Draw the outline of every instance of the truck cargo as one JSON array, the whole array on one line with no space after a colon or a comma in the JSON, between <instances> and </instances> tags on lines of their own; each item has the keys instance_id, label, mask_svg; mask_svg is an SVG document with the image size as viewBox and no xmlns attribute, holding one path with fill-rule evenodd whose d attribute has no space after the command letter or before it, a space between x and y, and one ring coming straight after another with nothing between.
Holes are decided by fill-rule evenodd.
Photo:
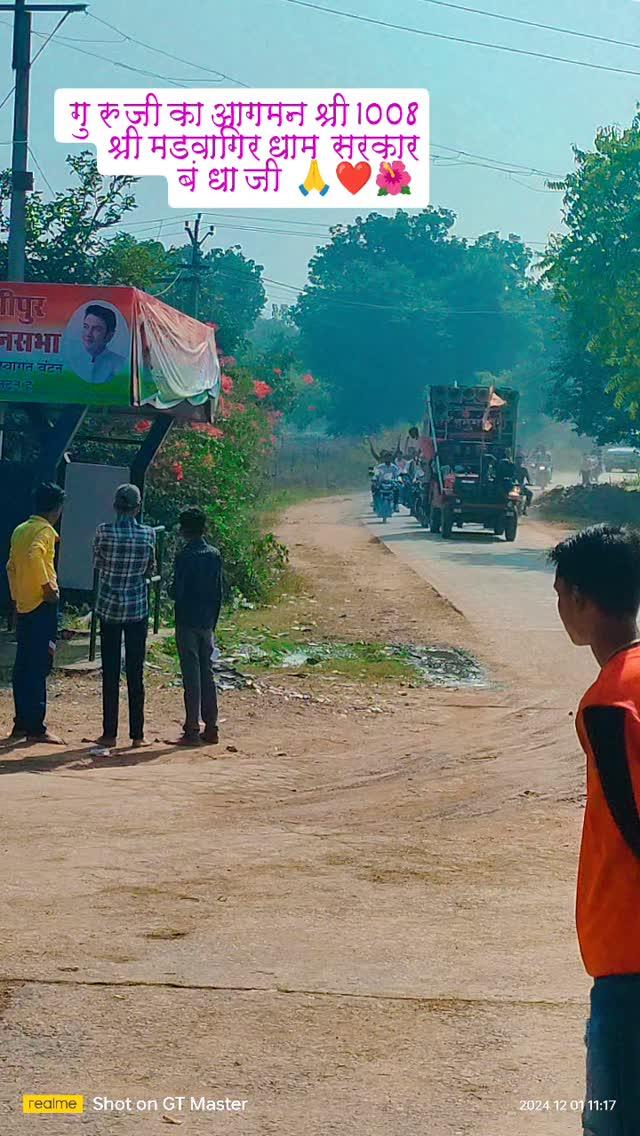
<instances>
[{"instance_id":1,"label":"truck cargo","mask_svg":"<svg viewBox=\"0 0 640 1136\"><path fill-rule=\"evenodd\" d=\"M434 386L428 389L424 434L430 440L431 458L429 466L428 510L424 519L433 533L441 533L446 540L451 537L454 529L469 524L478 525L509 541L516 540L520 490L509 470L509 459L514 458L519 392L507 387L467 386Z\"/></svg>"}]
</instances>

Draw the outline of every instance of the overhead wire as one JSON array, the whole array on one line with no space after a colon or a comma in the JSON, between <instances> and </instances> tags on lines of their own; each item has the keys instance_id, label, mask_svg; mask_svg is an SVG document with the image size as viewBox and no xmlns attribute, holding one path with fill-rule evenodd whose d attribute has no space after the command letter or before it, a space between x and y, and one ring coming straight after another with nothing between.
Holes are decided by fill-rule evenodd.
<instances>
[{"instance_id":1,"label":"overhead wire","mask_svg":"<svg viewBox=\"0 0 640 1136\"><path fill-rule=\"evenodd\" d=\"M123 39L177 62L187 65L227 80L240 86L248 88L249 85L240 80L221 71L183 58L133 36L107 21L91 12L86 12L87 16L91 19L122 36Z\"/></svg>"},{"instance_id":2,"label":"overhead wire","mask_svg":"<svg viewBox=\"0 0 640 1136\"><path fill-rule=\"evenodd\" d=\"M640 44L592 33L583 32L579 30L525 19L453 2L453 0L418 0L418 2L430 4L434 6L479 15L500 21L578 38L611 45L640 50Z\"/></svg>"},{"instance_id":3,"label":"overhead wire","mask_svg":"<svg viewBox=\"0 0 640 1136\"><path fill-rule=\"evenodd\" d=\"M332 9L306 0L283 0L284 3L367 24L438 40L479 47L511 54L570 65L594 70L636 77L640 75L640 71L612 66L541 52L459 36L431 31L402 24L398 24L359 14Z\"/></svg>"}]
</instances>

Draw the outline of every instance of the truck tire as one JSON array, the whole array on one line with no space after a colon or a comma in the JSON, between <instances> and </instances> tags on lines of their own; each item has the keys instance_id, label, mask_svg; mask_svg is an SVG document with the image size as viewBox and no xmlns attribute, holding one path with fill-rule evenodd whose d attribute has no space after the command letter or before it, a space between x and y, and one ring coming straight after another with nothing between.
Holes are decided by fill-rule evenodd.
<instances>
[{"instance_id":1,"label":"truck tire","mask_svg":"<svg viewBox=\"0 0 640 1136\"><path fill-rule=\"evenodd\" d=\"M436 534L440 533L441 523L441 509L433 508L430 515L430 521L429 525L431 533Z\"/></svg>"},{"instance_id":2,"label":"truck tire","mask_svg":"<svg viewBox=\"0 0 640 1136\"><path fill-rule=\"evenodd\" d=\"M442 535L443 539L449 539L452 537L454 520L453 516L450 510L444 510L442 516Z\"/></svg>"},{"instance_id":3,"label":"truck tire","mask_svg":"<svg viewBox=\"0 0 640 1136\"><path fill-rule=\"evenodd\" d=\"M510 515L505 518L504 530L505 540L508 542L514 542L516 538L518 525L518 519L516 515Z\"/></svg>"}]
</instances>

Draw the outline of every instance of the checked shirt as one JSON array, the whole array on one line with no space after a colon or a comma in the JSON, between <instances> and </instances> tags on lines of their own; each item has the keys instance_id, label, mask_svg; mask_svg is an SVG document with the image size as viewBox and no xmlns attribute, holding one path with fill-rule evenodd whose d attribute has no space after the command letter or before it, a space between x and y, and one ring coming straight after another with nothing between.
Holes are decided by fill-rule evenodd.
<instances>
[{"instance_id":1,"label":"checked shirt","mask_svg":"<svg viewBox=\"0 0 640 1136\"><path fill-rule=\"evenodd\" d=\"M96 615L108 622L125 623L143 620L149 615L148 582L155 570L155 536L153 530L130 518L119 517L115 522L98 525L94 542L94 562L99 575Z\"/></svg>"}]
</instances>

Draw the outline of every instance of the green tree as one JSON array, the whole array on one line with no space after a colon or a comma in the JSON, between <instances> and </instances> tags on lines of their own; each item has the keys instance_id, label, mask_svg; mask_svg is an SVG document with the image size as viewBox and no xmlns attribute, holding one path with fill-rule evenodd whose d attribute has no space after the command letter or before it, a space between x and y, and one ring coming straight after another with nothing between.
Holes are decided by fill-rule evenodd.
<instances>
[{"instance_id":1,"label":"green tree","mask_svg":"<svg viewBox=\"0 0 640 1136\"><path fill-rule=\"evenodd\" d=\"M94 282L95 261L105 249L105 231L117 224L137 206L132 189L138 179L122 176L106 178L99 173L93 154L88 150L79 154L67 156L66 161L73 175L73 184L67 189L56 193L50 202L45 201L41 192L35 191L28 196L26 222L26 279L35 281L69 283ZM0 174L0 233L5 235L0 244L0 272L6 278L11 173L6 170Z\"/></svg>"},{"instance_id":2,"label":"green tree","mask_svg":"<svg viewBox=\"0 0 640 1136\"><path fill-rule=\"evenodd\" d=\"M266 295L261 281L262 267L244 255L238 246L229 249L213 248L202 259L199 301L199 319L218 325L217 338L227 354L234 353L247 336L266 301ZM190 249L172 248L167 254L177 282L166 294L167 302L185 311L190 309L191 283L189 275Z\"/></svg>"},{"instance_id":3,"label":"green tree","mask_svg":"<svg viewBox=\"0 0 640 1136\"><path fill-rule=\"evenodd\" d=\"M471 381L478 371L498 373L515 365L523 354L523 345L531 338L529 324L535 317L528 274L533 255L515 235L504 241L494 232L469 242L452 235L455 217L449 210L430 209L413 216L401 211L389 218L377 215L332 229L332 239L311 261L308 285L296 306L294 317L301 333L301 354L329 392L331 426L339 432L372 431L421 414L423 390L428 383Z\"/></svg>"},{"instance_id":4,"label":"green tree","mask_svg":"<svg viewBox=\"0 0 640 1136\"><path fill-rule=\"evenodd\" d=\"M579 432L596 436L602 441L615 441L631 433L640 403L640 137L640 114L627 129L608 128L598 131L592 151L575 150L575 169L557 187L564 192L564 220L568 233L552 238L545 260L545 275L567 317L566 344L551 396L551 407L556 418L571 421Z\"/></svg>"}]
</instances>

